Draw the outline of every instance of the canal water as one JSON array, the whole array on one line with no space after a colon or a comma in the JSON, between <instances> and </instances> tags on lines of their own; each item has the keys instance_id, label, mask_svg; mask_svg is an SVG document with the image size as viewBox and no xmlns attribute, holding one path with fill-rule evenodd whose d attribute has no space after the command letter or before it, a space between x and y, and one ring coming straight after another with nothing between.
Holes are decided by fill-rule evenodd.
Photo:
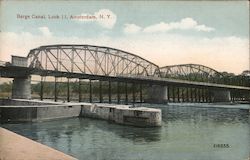
<instances>
[{"instance_id":1,"label":"canal water","mask_svg":"<svg viewBox=\"0 0 250 160\"><path fill-rule=\"evenodd\" d=\"M154 105L154 107L162 109L162 114L163 118L162 127L156 128L139 128L135 127L118 125L107 121L84 118L74 118L34 123L12 124L2 124L3 127L68 154L72 155L81 160L248 160L250 148L250 131L249 110L235 109L233 108L239 108L250 107L245 105L229 105L230 109L222 108L205 108L203 104L197 104L188 106L179 104L180 105Z\"/></svg>"}]
</instances>

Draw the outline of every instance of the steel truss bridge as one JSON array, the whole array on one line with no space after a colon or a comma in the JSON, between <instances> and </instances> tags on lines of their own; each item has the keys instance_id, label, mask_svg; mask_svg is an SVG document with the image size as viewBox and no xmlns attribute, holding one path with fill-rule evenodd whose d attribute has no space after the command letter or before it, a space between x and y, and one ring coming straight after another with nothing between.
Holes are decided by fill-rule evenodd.
<instances>
[{"instance_id":1,"label":"steel truss bridge","mask_svg":"<svg viewBox=\"0 0 250 160\"><path fill-rule=\"evenodd\" d=\"M140 86L138 91L141 102L143 101L142 94L142 85L153 85L168 86L168 101L207 102L211 101L210 90L230 90L232 100L237 99L243 100L244 99L249 98L250 86L229 85L224 83L224 78L223 74L211 68L197 64L185 64L161 67L141 57L131 53L117 49L107 47L88 45L50 45L46 46L42 46L31 50L30 51L27 57L27 66L21 66L11 63L7 63L0 65L0 77L13 77L11 78L23 77L31 75L41 75L41 89L40 98L43 99L43 78L49 76L55 77L54 96L55 100L57 100L57 81L58 77L64 77L68 78L68 83L67 100L70 101L69 81L73 78L79 79L79 102L81 99L81 79L89 79L89 92L90 96L89 101L92 101L91 80L99 80L100 84L100 102L102 102L102 94L101 90L103 81L107 81L109 85L109 102L112 102L111 91L111 82L117 82L117 102L120 102L119 88L120 82L125 84L129 83ZM137 101L135 95L137 91L133 91L133 102ZM125 87L126 96L125 101L128 101L128 94Z\"/></svg>"}]
</instances>

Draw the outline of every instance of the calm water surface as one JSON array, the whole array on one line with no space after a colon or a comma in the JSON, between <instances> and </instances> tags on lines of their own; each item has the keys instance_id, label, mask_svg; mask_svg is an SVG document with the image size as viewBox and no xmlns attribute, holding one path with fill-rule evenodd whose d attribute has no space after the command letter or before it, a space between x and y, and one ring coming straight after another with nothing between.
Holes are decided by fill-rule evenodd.
<instances>
[{"instance_id":1,"label":"calm water surface","mask_svg":"<svg viewBox=\"0 0 250 160\"><path fill-rule=\"evenodd\" d=\"M85 118L76 118L51 121L34 123L16 124L1 124L6 128L44 144L83 160L245 160L249 157L250 145L250 130L249 113L247 110L214 108L199 108L180 106L156 105L154 106L162 109L163 119L162 127L158 128L139 128L128 126L124 126L104 121ZM229 146L225 148L214 147L214 144L225 144Z\"/></svg>"}]
</instances>

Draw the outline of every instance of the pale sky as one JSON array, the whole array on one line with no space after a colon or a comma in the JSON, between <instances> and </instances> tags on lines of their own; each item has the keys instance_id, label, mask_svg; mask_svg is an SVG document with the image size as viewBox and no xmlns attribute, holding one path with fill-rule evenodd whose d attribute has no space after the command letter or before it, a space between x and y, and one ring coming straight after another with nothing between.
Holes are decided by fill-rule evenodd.
<instances>
[{"instance_id":1,"label":"pale sky","mask_svg":"<svg viewBox=\"0 0 250 160\"><path fill-rule=\"evenodd\" d=\"M127 51L145 58L160 66L179 64L193 63L205 65L220 71L232 72L238 74L245 70L249 69L249 1L194 1L190 2L186 1L118 1L107 1L103 2L97 1L92 2L88 1L24 1L20 2L16 1L0 1L0 60L9 61L12 55L27 56L30 49L36 48L42 45L61 44L82 44L97 45L111 47ZM98 17L95 19L70 19L71 14L73 16L93 16ZM38 19L33 17L36 16L44 16L46 19ZM53 16L59 16L59 19L48 19ZM100 15L106 16L105 19L100 19ZM24 19L25 16L30 18Z\"/></svg>"}]
</instances>

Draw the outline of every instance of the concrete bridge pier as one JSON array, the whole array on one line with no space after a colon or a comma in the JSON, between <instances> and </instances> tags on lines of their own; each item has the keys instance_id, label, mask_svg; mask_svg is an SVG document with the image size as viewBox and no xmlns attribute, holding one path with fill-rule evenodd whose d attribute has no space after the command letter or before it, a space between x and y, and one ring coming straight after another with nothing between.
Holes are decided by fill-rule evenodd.
<instances>
[{"instance_id":1,"label":"concrete bridge pier","mask_svg":"<svg viewBox=\"0 0 250 160\"><path fill-rule=\"evenodd\" d=\"M168 102L168 86L155 85L151 85L151 87L150 85L147 91L147 99L145 99L145 102L152 103L164 103Z\"/></svg>"},{"instance_id":2,"label":"concrete bridge pier","mask_svg":"<svg viewBox=\"0 0 250 160\"><path fill-rule=\"evenodd\" d=\"M215 90L211 91L212 101L213 102L229 102L231 101L231 97L230 90L216 89L218 90Z\"/></svg>"},{"instance_id":3,"label":"concrete bridge pier","mask_svg":"<svg viewBox=\"0 0 250 160\"><path fill-rule=\"evenodd\" d=\"M15 99L31 99L31 76L27 76L25 77L18 77L14 78L13 82L12 91L12 98Z\"/></svg>"}]
</instances>

